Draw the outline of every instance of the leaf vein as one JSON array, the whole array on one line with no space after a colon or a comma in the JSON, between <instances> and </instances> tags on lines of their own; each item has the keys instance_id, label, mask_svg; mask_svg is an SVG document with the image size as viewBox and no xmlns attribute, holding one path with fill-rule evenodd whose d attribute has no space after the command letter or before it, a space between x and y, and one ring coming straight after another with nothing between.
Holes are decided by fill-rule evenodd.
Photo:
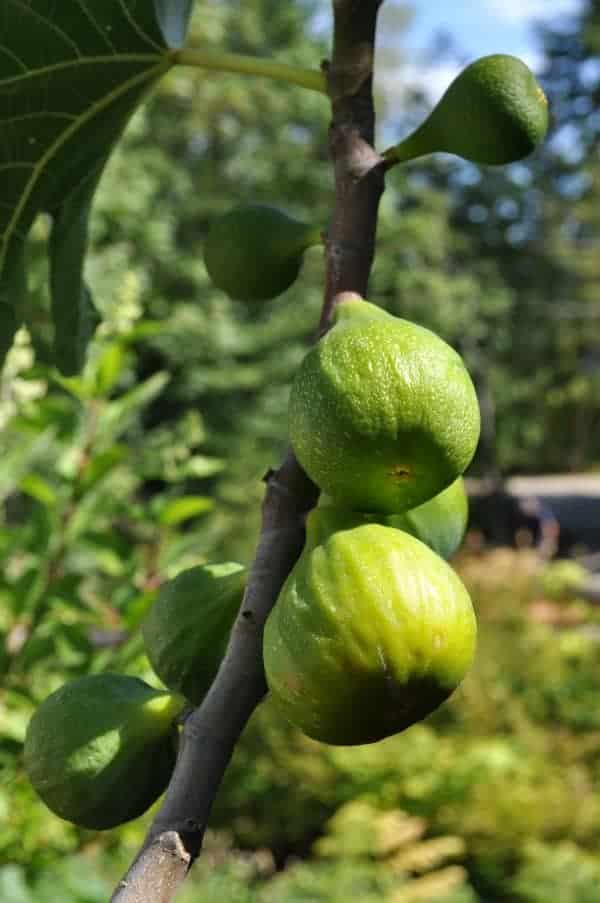
<instances>
[{"instance_id":1,"label":"leaf vein","mask_svg":"<svg viewBox=\"0 0 600 903\"><path fill-rule=\"evenodd\" d=\"M16 169L35 169L35 164L26 163L22 162L18 162L14 163L9 163L0 165L0 172L2 171Z\"/></svg>"},{"instance_id":2,"label":"leaf vein","mask_svg":"<svg viewBox=\"0 0 600 903\"><path fill-rule=\"evenodd\" d=\"M78 58L81 56L79 49L76 43L70 38L68 34L50 20L41 15L30 6L24 3L23 0L8 0L14 5L21 8L25 13L35 18L44 25L49 28L61 37L67 45L71 47Z\"/></svg>"},{"instance_id":3,"label":"leaf vein","mask_svg":"<svg viewBox=\"0 0 600 903\"><path fill-rule=\"evenodd\" d=\"M33 119L44 118L50 118L63 119L69 121L73 121L77 119L77 117L71 114L61 112L39 111L8 118L0 118L0 125L7 125L22 122L29 121Z\"/></svg>"},{"instance_id":4,"label":"leaf vein","mask_svg":"<svg viewBox=\"0 0 600 903\"><path fill-rule=\"evenodd\" d=\"M19 57L7 46L3 44L0 44L0 51L15 62L26 72L28 71L28 68L24 61Z\"/></svg>"},{"instance_id":5,"label":"leaf vein","mask_svg":"<svg viewBox=\"0 0 600 903\"><path fill-rule=\"evenodd\" d=\"M76 0L77 4L79 5L83 12L89 20L93 27L110 49L115 53L117 52L115 46L111 41L107 33L98 22L83 0Z\"/></svg>"},{"instance_id":6,"label":"leaf vein","mask_svg":"<svg viewBox=\"0 0 600 903\"><path fill-rule=\"evenodd\" d=\"M27 168L32 170L32 174L25 187L4 232L0 237L0 273L3 268L9 242L17 226L21 214L46 166L67 141L86 123L103 110L117 98L138 84L151 80L160 73L165 63L161 63L153 68L147 70L130 79L92 105L51 144L45 153L35 165L27 164L8 164L0 167L0 169Z\"/></svg>"},{"instance_id":7,"label":"leaf vein","mask_svg":"<svg viewBox=\"0 0 600 903\"><path fill-rule=\"evenodd\" d=\"M57 63L31 70L28 70L26 74L0 79L0 89L10 86L14 84L19 84L28 79L48 74L67 69L71 67L77 67L89 64L109 64L113 65L126 62L156 63L157 54L122 54L118 56L110 55L112 56L89 57L76 59L70 59Z\"/></svg>"},{"instance_id":8,"label":"leaf vein","mask_svg":"<svg viewBox=\"0 0 600 903\"><path fill-rule=\"evenodd\" d=\"M131 15L123 0L118 0L119 5L122 9L125 16L130 23L132 27L140 37L140 38L148 43L158 51L162 53L165 49L160 45L158 44L147 34L143 30Z\"/></svg>"}]
</instances>

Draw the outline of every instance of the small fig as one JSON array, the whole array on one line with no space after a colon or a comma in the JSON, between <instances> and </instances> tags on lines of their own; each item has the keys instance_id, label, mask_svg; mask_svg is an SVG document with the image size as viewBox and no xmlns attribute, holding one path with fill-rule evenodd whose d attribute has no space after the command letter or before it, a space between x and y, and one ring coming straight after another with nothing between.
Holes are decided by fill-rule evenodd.
<instances>
[{"instance_id":1,"label":"small fig","mask_svg":"<svg viewBox=\"0 0 600 903\"><path fill-rule=\"evenodd\" d=\"M474 387L460 356L438 336L423 327L395 317L362 300L350 299L337 305L336 324L305 357L292 384L289 406L289 435L295 454L310 477L338 506L366 512L396 514L418 506L450 485L468 466L476 449L480 426L479 409Z\"/></svg>"},{"instance_id":2,"label":"small fig","mask_svg":"<svg viewBox=\"0 0 600 903\"><path fill-rule=\"evenodd\" d=\"M310 246L321 243L321 231L313 226L300 222L277 208L262 204L246 204L235 207L213 222L204 244L204 260L209 275L213 283L233 299L245 301L260 301L272 299L286 291L297 278L302 264L304 253Z\"/></svg>"},{"instance_id":3,"label":"small fig","mask_svg":"<svg viewBox=\"0 0 600 903\"><path fill-rule=\"evenodd\" d=\"M422 541L443 558L447 560L452 557L459 547L464 537L468 520L468 500L463 478L459 477L456 481L440 493L419 506L399 515L388 516L386 524L409 533Z\"/></svg>"},{"instance_id":4,"label":"small fig","mask_svg":"<svg viewBox=\"0 0 600 903\"><path fill-rule=\"evenodd\" d=\"M473 661L476 638L476 623L469 595L452 568L417 538L387 526L372 523L336 530L336 515L318 507L308 517L306 547L287 580L265 626L263 649L266 679L274 701L285 717L311 737L333 745L369 744L401 731L430 714L457 688Z\"/></svg>"},{"instance_id":5,"label":"small fig","mask_svg":"<svg viewBox=\"0 0 600 903\"><path fill-rule=\"evenodd\" d=\"M511 55L495 54L480 58L464 69L451 84L428 118L408 137L385 155L395 162L401 162L439 151L455 154L476 163L495 165L507 164L521 159L532 153L545 136L549 122L548 104L544 92L527 66L519 59Z\"/></svg>"},{"instance_id":6,"label":"small fig","mask_svg":"<svg viewBox=\"0 0 600 903\"><path fill-rule=\"evenodd\" d=\"M143 814L166 788L175 763L177 732L175 721L186 703L182 697L154 689L141 680L130 676L104 673L81 678L66 684L46 698L34 713L27 730L24 747L24 763L29 778L37 793L55 814L81 827L99 830L111 828Z\"/></svg>"},{"instance_id":7,"label":"small fig","mask_svg":"<svg viewBox=\"0 0 600 903\"><path fill-rule=\"evenodd\" d=\"M184 571L163 585L142 626L142 631L147 655L154 671L169 689L181 694L196 705L200 704L216 675L226 648L231 628L239 610L245 586L245 568L240 564L229 562L194 567Z\"/></svg>"}]
</instances>

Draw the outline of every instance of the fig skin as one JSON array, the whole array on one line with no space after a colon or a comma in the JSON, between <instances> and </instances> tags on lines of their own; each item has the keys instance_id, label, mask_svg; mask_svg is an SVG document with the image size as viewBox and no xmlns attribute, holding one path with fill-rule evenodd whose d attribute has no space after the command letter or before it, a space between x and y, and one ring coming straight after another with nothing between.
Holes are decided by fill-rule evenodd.
<instances>
[{"instance_id":1,"label":"fig skin","mask_svg":"<svg viewBox=\"0 0 600 903\"><path fill-rule=\"evenodd\" d=\"M275 298L287 290L297 280L306 248L321 242L321 234L319 229L295 219L276 207L264 204L250 203L235 207L213 222L204 244L204 262L211 281L233 299L248 302L261 302Z\"/></svg>"},{"instance_id":2,"label":"fig skin","mask_svg":"<svg viewBox=\"0 0 600 903\"><path fill-rule=\"evenodd\" d=\"M414 159L434 152L452 153L475 163L491 165L505 165L530 155L543 140L548 130L549 120L548 102L541 87L526 64L516 57L504 54L493 54L476 59L456 77L429 116L418 129L393 149L392 158L398 162Z\"/></svg>"},{"instance_id":3,"label":"fig skin","mask_svg":"<svg viewBox=\"0 0 600 903\"><path fill-rule=\"evenodd\" d=\"M456 481L440 493L422 504L399 515L379 516L337 508L327 496L322 495L319 501L319 509L325 511L333 524L335 520L338 529L351 527L369 523L380 523L408 533L420 540L441 557L448 560L453 556L462 543L468 522L469 505L463 477L459 477Z\"/></svg>"},{"instance_id":4,"label":"fig skin","mask_svg":"<svg viewBox=\"0 0 600 903\"><path fill-rule=\"evenodd\" d=\"M183 697L152 688L140 679L125 675L104 673L88 676L69 682L46 698L37 709L28 726L24 747L24 767L35 790L49 808L60 817L84 828L99 830L109 829L142 815L166 789L175 763L177 735L175 722L185 705Z\"/></svg>"},{"instance_id":5,"label":"fig skin","mask_svg":"<svg viewBox=\"0 0 600 903\"><path fill-rule=\"evenodd\" d=\"M350 299L337 304L335 326L307 353L292 383L289 405L289 436L297 458L312 480L339 506L368 513L399 514L421 504L447 488L468 466L476 449L480 428L479 406L473 384L460 356L446 342L425 328L393 316L363 300Z\"/></svg>"},{"instance_id":6,"label":"fig skin","mask_svg":"<svg viewBox=\"0 0 600 903\"><path fill-rule=\"evenodd\" d=\"M463 478L459 477L456 481L440 493L421 505L402 514L389 516L384 522L389 526L402 530L418 538L444 559L448 560L453 556L460 546L464 537L468 521L469 506Z\"/></svg>"},{"instance_id":7,"label":"fig skin","mask_svg":"<svg viewBox=\"0 0 600 903\"><path fill-rule=\"evenodd\" d=\"M200 705L215 677L225 652L231 630L242 600L245 584L245 569L241 564L227 562L197 566L186 570L161 586L158 596L143 623L142 630L146 652L153 670L169 689L183 695L195 705Z\"/></svg>"},{"instance_id":8,"label":"fig skin","mask_svg":"<svg viewBox=\"0 0 600 903\"><path fill-rule=\"evenodd\" d=\"M263 650L267 682L275 703L285 717L312 738L334 745L355 745L375 742L405 729L428 715L453 693L470 667L475 654L476 622L469 595L454 570L419 539L391 527L370 523L344 529L335 529L345 515L318 508L307 519L307 546L290 574L265 625Z\"/></svg>"}]
</instances>

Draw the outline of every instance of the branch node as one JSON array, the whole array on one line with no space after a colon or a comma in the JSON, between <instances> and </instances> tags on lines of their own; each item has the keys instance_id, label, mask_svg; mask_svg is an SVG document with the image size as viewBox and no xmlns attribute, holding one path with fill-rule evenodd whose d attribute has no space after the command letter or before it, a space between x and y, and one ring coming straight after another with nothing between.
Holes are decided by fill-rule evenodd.
<instances>
[{"instance_id":1,"label":"branch node","mask_svg":"<svg viewBox=\"0 0 600 903\"><path fill-rule=\"evenodd\" d=\"M372 77L373 67L373 47L366 42L353 47L352 59L342 64L330 65L324 71L327 78L329 94L334 105L344 99L355 97Z\"/></svg>"},{"instance_id":2,"label":"branch node","mask_svg":"<svg viewBox=\"0 0 600 903\"><path fill-rule=\"evenodd\" d=\"M189 866L191 861L191 857L189 853L185 848L178 831L170 830L163 833L154 841L160 848L163 853L174 856L182 862ZM195 827L192 819L186 819L186 826L188 830Z\"/></svg>"}]
</instances>

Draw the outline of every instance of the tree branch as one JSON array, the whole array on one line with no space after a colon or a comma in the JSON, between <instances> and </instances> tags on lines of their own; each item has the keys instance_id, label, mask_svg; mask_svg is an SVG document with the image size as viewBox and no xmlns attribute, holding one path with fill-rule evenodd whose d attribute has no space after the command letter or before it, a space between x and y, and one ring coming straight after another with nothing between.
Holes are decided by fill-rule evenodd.
<instances>
[{"instance_id":1,"label":"tree branch","mask_svg":"<svg viewBox=\"0 0 600 903\"><path fill-rule=\"evenodd\" d=\"M378 208L384 186L385 163L373 148L375 120L372 92L373 65L377 14L383 0L334 0L334 42L332 62L324 67L327 76L333 113L329 138L330 154L334 167L336 193L334 209L326 243L327 268L324 304L320 324L321 335L329 327L334 307L342 292L354 292L365 297L374 255Z\"/></svg>"},{"instance_id":2,"label":"tree branch","mask_svg":"<svg viewBox=\"0 0 600 903\"><path fill-rule=\"evenodd\" d=\"M318 491L301 469L290 450L280 468L266 476L267 488L263 505L261 532L242 607L233 629L226 656L206 698L185 722L177 764L164 800L142 848L112 897L113 903L170 903L199 852L214 798L243 727L267 691L262 661L262 635L264 623L278 596L282 584L298 558L304 542L304 517L317 501ZM332 62L324 66L332 108L330 151L335 173L335 204L326 244L327 274L320 332L325 332L340 294L349 291L365 296L373 258L378 206L384 186L384 163L373 149L374 117L372 94L372 72L377 14L382 0L334 0L335 29Z\"/></svg>"}]
</instances>

